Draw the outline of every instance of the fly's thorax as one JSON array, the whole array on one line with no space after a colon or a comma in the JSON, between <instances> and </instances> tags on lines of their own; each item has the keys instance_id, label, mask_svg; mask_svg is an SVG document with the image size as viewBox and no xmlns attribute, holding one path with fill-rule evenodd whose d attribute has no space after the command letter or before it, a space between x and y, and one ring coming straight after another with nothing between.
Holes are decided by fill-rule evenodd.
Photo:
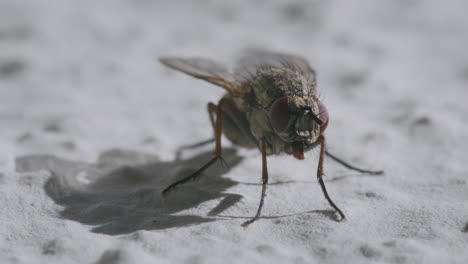
<instances>
[{"instance_id":1,"label":"fly's thorax","mask_svg":"<svg viewBox=\"0 0 468 264\"><path fill-rule=\"evenodd\" d=\"M256 103L260 105L264 108L268 108L273 102L276 99L283 96L291 96L306 97L315 96L315 82L308 80L299 72L283 67L264 67L258 69L254 82L253 90Z\"/></svg>"}]
</instances>

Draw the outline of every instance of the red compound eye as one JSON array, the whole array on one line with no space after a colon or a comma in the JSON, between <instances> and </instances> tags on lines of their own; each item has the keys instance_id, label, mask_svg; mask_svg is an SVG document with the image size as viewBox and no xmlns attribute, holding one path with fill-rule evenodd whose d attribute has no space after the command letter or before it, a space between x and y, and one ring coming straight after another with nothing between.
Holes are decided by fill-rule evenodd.
<instances>
[{"instance_id":1,"label":"red compound eye","mask_svg":"<svg viewBox=\"0 0 468 264\"><path fill-rule=\"evenodd\" d=\"M282 97L278 99L272 104L272 105L269 113L273 129L278 132L282 132L286 129L289 122L290 116L291 116L290 111L288 104L288 97Z\"/></svg>"},{"instance_id":2,"label":"red compound eye","mask_svg":"<svg viewBox=\"0 0 468 264\"><path fill-rule=\"evenodd\" d=\"M329 115L327 110L325 106L320 102L318 103L319 109L319 117L323 122L323 123L320 128L320 134L322 134L324 132L328 125L329 121Z\"/></svg>"}]
</instances>

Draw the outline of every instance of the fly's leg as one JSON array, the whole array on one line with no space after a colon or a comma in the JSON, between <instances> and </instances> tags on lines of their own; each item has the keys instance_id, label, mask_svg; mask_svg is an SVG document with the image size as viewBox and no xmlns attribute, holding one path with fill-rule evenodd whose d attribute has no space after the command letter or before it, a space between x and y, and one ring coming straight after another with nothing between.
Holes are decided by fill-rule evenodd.
<instances>
[{"instance_id":1,"label":"fly's leg","mask_svg":"<svg viewBox=\"0 0 468 264\"><path fill-rule=\"evenodd\" d=\"M265 140L263 139L261 145L262 143L262 192L261 194L259 206L256 215L251 219L247 221L242 224L243 227L247 227L254 222L260 217L261 211L264 203L264 199L266 195L266 191L268 182L268 175L267 166L266 151Z\"/></svg>"},{"instance_id":2,"label":"fly's leg","mask_svg":"<svg viewBox=\"0 0 468 264\"><path fill-rule=\"evenodd\" d=\"M176 153L176 160L179 160L182 155L182 151L187 150L193 149L207 145L216 141L216 133L215 116L218 107L213 103L209 102L207 106L208 114L209 114L210 122L212 126L214 134L214 137L203 141L192 144L186 145L184 145L179 148Z\"/></svg>"},{"instance_id":3,"label":"fly's leg","mask_svg":"<svg viewBox=\"0 0 468 264\"><path fill-rule=\"evenodd\" d=\"M325 151L325 154L333 160L338 163L351 170L354 170L359 172L362 173L373 175L382 175L384 172L381 170L377 171L373 171L359 168L352 165L351 165L327 151Z\"/></svg>"},{"instance_id":4,"label":"fly's leg","mask_svg":"<svg viewBox=\"0 0 468 264\"><path fill-rule=\"evenodd\" d=\"M208 102L207 108L210 120L210 121L216 138L216 120L214 115L216 114L218 110L218 106L211 102L209 104ZM223 100L222 98L221 100Z\"/></svg>"},{"instance_id":5,"label":"fly's leg","mask_svg":"<svg viewBox=\"0 0 468 264\"><path fill-rule=\"evenodd\" d=\"M331 199L326 189L323 179L323 164L325 153L325 138L322 134L318 139L320 143L320 151L319 162L317 172L317 177L323 193L326 199L333 208L337 211L340 216L340 217L339 221L343 221L347 219L346 218L342 211L339 209Z\"/></svg>"},{"instance_id":6,"label":"fly's leg","mask_svg":"<svg viewBox=\"0 0 468 264\"><path fill-rule=\"evenodd\" d=\"M217 121L218 113L221 113L221 111L226 111L226 108L231 107L228 100L223 98L219 102L217 106L213 103L208 103L207 108L210 120L213 129L214 135L214 139L212 140L218 142L218 126ZM220 153L218 158L221 162L225 169L229 167L221 155ZM221 124L219 135L219 153L221 152L221 148L220 143L222 131L222 126ZM216 144L215 155L217 155L218 150L217 148L218 144ZM220 116L221 119L224 116ZM222 107L223 109L220 108Z\"/></svg>"},{"instance_id":7,"label":"fly's leg","mask_svg":"<svg viewBox=\"0 0 468 264\"><path fill-rule=\"evenodd\" d=\"M187 182L195 179L199 176L207 169L213 165L217 160L222 160L221 153L221 143L222 129L223 111L222 109L228 100L221 99L216 107L216 122L214 122L215 126L215 139L216 143L215 150L215 157L214 157L199 169L190 175L184 178L173 183L167 187L162 191L162 195L164 196L169 192L178 186Z\"/></svg>"},{"instance_id":8,"label":"fly's leg","mask_svg":"<svg viewBox=\"0 0 468 264\"><path fill-rule=\"evenodd\" d=\"M203 141L188 145L184 145L180 147L179 148L176 152L176 160L180 160L183 151L198 148L204 146L211 143L215 142L216 139L215 138L211 138Z\"/></svg>"}]
</instances>

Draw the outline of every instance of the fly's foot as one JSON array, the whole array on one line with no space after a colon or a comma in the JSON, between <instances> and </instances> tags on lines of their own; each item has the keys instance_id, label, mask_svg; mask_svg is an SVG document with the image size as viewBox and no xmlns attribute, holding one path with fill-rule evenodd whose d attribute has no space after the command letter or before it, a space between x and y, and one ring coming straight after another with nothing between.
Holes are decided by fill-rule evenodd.
<instances>
[{"instance_id":1,"label":"fly's foot","mask_svg":"<svg viewBox=\"0 0 468 264\"><path fill-rule=\"evenodd\" d=\"M250 220L246 221L240 225L245 228L246 228L250 226L256 219L252 219Z\"/></svg>"}]
</instances>

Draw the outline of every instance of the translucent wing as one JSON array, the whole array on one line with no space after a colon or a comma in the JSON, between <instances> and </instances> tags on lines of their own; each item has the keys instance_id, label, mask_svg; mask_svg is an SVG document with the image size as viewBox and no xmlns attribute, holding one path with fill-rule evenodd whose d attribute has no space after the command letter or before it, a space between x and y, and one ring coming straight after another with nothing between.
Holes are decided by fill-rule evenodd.
<instances>
[{"instance_id":1,"label":"translucent wing","mask_svg":"<svg viewBox=\"0 0 468 264\"><path fill-rule=\"evenodd\" d=\"M234 75L241 79L252 79L255 75L258 69L262 67L266 67L270 66L277 67L285 67L301 73L311 82L315 82L316 78L315 72L307 61L303 58L295 55L280 53L264 50L249 50L238 62L235 71Z\"/></svg>"},{"instance_id":2,"label":"translucent wing","mask_svg":"<svg viewBox=\"0 0 468 264\"><path fill-rule=\"evenodd\" d=\"M224 65L209 59L199 58L188 58L168 57L164 57L159 59L161 63L171 68L188 74L194 77L205 80L216 85L220 86L224 88L231 93L235 93L239 89L236 84L234 76L232 75Z\"/></svg>"}]
</instances>

